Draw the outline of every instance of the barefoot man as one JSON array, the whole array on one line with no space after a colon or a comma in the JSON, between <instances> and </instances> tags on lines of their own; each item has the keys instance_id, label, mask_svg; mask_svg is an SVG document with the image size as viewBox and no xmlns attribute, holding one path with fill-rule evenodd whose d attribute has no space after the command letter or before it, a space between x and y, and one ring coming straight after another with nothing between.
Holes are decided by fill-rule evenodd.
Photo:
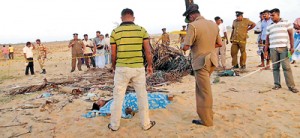
<instances>
[{"instance_id":1,"label":"barefoot man","mask_svg":"<svg viewBox=\"0 0 300 138\"><path fill-rule=\"evenodd\" d=\"M185 38L183 50L185 51L191 48L192 60L192 66L194 71L196 83L196 105L198 115L201 120L193 120L192 123L200 125L209 126L213 126L213 113L212 108L213 102L210 81L210 75L213 71L215 66L217 66L217 58L215 52L215 47L222 47L222 41L219 35L219 29L217 25L212 21L206 20L200 13L198 9L198 5L192 3L183 15L186 16L186 22L189 22L188 26L187 35Z\"/></svg>"}]
</instances>

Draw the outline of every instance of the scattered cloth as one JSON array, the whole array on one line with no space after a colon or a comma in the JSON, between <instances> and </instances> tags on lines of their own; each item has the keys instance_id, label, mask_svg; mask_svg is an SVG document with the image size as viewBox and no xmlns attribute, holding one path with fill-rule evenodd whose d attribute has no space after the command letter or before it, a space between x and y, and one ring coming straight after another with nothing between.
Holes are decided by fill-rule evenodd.
<instances>
[{"instance_id":1,"label":"scattered cloth","mask_svg":"<svg viewBox=\"0 0 300 138\"><path fill-rule=\"evenodd\" d=\"M167 95L159 93L148 93L148 97L149 109L152 110L166 108L167 105L171 103L170 102ZM130 94L126 94L124 100L122 110L122 118L130 119L134 116L131 114L126 114L126 109L128 108L132 109L133 112L138 112L138 105L136 93L128 93ZM99 111L95 110L91 111L86 114L82 115L82 116L86 118L90 118L98 116L106 116L110 114L111 114L111 106L113 102L113 99L109 101L102 107L101 107Z\"/></svg>"},{"instance_id":2,"label":"scattered cloth","mask_svg":"<svg viewBox=\"0 0 300 138\"><path fill-rule=\"evenodd\" d=\"M217 74L219 75L218 76L222 77L227 76L238 76L234 70L226 70Z\"/></svg>"},{"instance_id":3,"label":"scattered cloth","mask_svg":"<svg viewBox=\"0 0 300 138\"><path fill-rule=\"evenodd\" d=\"M300 60L300 33L295 33L294 36L294 54L292 56L292 60Z\"/></svg>"}]
</instances>

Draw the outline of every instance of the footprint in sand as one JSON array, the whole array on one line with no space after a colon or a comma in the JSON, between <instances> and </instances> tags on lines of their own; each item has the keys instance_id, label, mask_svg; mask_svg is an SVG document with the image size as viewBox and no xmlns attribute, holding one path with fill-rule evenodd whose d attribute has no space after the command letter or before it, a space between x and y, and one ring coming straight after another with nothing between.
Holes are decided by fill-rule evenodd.
<instances>
[{"instance_id":1,"label":"footprint in sand","mask_svg":"<svg viewBox=\"0 0 300 138\"><path fill-rule=\"evenodd\" d=\"M267 116L269 117L273 117L274 115L275 114L271 111L268 111Z\"/></svg>"},{"instance_id":2,"label":"footprint in sand","mask_svg":"<svg viewBox=\"0 0 300 138\"><path fill-rule=\"evenodd\" d=\"M240 92L234 88L229 88L229 91L236 92Z\"/></svg>"}]
</instances>

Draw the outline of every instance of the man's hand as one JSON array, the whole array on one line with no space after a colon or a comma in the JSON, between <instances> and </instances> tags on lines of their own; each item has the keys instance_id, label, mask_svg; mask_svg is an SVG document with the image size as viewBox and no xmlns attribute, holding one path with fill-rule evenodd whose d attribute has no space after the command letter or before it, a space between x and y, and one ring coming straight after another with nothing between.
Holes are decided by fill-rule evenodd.
<instances>
[{"instance_id":1,"label":"man's hand","mask_svg":"<svg viewBox=\"0 0 300 138\"><path fill-rule=\"evenodd\" d=\"M269 57L268 52L268 50L267 52L265 49L264 54L265 59L268 59L268 55Z\"/></svg>"},{"instance_id":2,"label":"man's hand","mask_svg":"<svg viewBox=\"0 0 300 138\"><path fill-rule=\"evenodd\" d=\"M149 77L153 75L153 68L150 64L150 67L148 64L147 69L147 77Z\"/></svg>"},{"instance_id":3,"label":"man's hand","mask_svg":"<svg viewBox=\"0 0 300 138\"><path fill-rule=\"evenodd\" d=\"M117 66L113 65L111 67L113 73L115 71L116 67Z\"/></svg>"},{"instance_id":4,"label":"man's hand","mask_svg":"<svg viewBox=\"0 0 300 138\"><path fill-rule=\"evenodd\" d=\"M291 49L290 47L290 54L293 55L294 51L294 50L293 46Z\"/></svg>"}]
</instances>

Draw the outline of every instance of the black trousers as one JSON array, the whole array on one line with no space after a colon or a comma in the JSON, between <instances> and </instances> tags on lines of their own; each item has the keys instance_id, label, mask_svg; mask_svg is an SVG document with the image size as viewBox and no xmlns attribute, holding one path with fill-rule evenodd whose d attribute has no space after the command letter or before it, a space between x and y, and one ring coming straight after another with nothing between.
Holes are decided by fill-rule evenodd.
<instances>
[{"instance_id":1,"label":"black trousers","mask_svg":"<svg viewBox=\"0 0 300 138\"><path fill-rule=\"evenodd\" d=\"M93 67L96 67L94 57L92 53L87 53L89 54L84 54L85 60L85 62L88 68L90 68L90 64L89 59L91 60L91 65L92 63Z\"/></svg>"},{"instance_id":2,"label":"black trousers","mask_svg":"<svg viewBox=\"0 0 300 138\"><path fill-rule=\"evenodd\" d=\"M14 59L14 54L15 53L11 52L9 54L9 59Z\"/></svg>"},{"instance_id":3,"label":"black trousers","mask_svg":"<svg viewBox=\"0 0 300 138\"><path fill-rule=\"evenodd\" d=\"M28 75L29 73L29 68L32 76L33 74L34 76L34 67L33 58L27 58L28 62L29 60L27 67L26 65L25 75Z\"/></svg>"}]
</instances>

